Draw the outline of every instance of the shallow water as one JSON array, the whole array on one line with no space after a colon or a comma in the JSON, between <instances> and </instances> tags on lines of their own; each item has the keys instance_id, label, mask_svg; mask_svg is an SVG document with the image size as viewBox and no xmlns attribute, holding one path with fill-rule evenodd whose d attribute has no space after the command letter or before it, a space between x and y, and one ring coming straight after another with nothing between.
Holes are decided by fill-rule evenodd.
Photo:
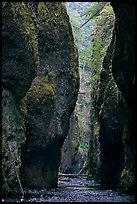
<instances>
[{"instance_id":1,"label":"shallow water","mask_svg":"<svg viewBox=\"0 0 137 204\"><path fill-rule=\"evenodd\" d=\"M24 198L20 197L16 197L4 198L3 197L2 202L135 202L134 196L128 195L126 195L122 193L118 190L101 190L99 184L94 181L88 181L85 179L76 178L72 178L68 181L63 181L59 180L58 184L58 188L56 189L48 190L50 189L24 189L25 194Z\"/></svg>"}]
</instances>

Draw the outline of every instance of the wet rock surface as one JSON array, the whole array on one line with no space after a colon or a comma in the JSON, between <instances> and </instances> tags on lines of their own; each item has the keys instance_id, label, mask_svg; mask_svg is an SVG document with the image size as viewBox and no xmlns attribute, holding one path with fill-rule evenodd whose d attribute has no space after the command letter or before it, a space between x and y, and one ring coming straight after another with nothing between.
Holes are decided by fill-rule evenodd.
<instances>
[{"instance_id":1,"label":"wet rock surface","mask_svg":"<svg viewBox=\"0 0 137 204\"><path fill-rule=\"evenodd\" d=\"M24 198L20 197L8 198L4 198L3 197L2 202L135 202L134 196L127 195L123 194L118 190L102 190L100 189L100 185L93 180L91 181L87 181L86 178L72 178L66 181L60 180L58 182L58 188L56 189L26 189L24 190L25 194Z\"/></svg>"},{"instance_id":2,"label":"wet rock surface","mask_svg":"<svg viewBox=\"0 0 137 204\"><path fill-rule=\"evenodd\" d=\"M36 60L34 56L33 52L29 46L28 47L29 42L27 41L28 37L28 31L29 27L33 27L32 18L32 13L24 3L23 11L29 13L29 15L25 15L22 11L20 7L21 4L15 4L12 2L3 2L2 17L2 81L2 194L15 193L20 189L19 180L19 172L21 164L21 148L24 143L26 139L25 132L25 124L24 120L26 111L24 99L23 97L25 96L33 80L36 76L37 67ZM32 25L30 26L26 26L26 31L24 28L24 21L28 21L27 25Z\"/></svg>"},{"instance_id":3,"label":"wet rock surface","mask_svg":"<svg viewBox=\"0 0 137 204\"><path fill-rule=\"evenodd\" d=\"M23 187L34 187L44 188L48 187L53 188L57 188L57 181L58 169L61 163L61 148L69 130L69 120L74 110L77 98L79 87L78 55L77 48L76 49L68 14L65 7L59 2L47 2L41 2L38 6L39 29L38 40L38 50L39 58L38 75L33 82L31 87L28 92L27 97L27 106L26 129L26 142L22 150L21 180Z\"/></svg>"}]
</instances>

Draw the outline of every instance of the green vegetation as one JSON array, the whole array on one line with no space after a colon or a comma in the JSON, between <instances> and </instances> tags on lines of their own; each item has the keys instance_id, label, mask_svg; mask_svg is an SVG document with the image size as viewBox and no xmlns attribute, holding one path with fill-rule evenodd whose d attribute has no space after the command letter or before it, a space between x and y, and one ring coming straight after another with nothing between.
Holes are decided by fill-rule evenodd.
<instances>
[{"instance_id":1,"label":"green vegetation","mask_svg":"<svg viewBox=\"0 0 137 204\"><path fill-rule=\"evenodd\" d=\"M89 145L85 143L81 143L80 146L84 151L84 152L88 152Z\"/></svg>"},{"instance_id":2,"label":"green vegetation","mask_svg":"<svg viewBox=\"0 0 137 204\"><path fill-rule=\"evenodd\" d=\"M135 180L134 179L135 177L134 172L132 172L125 167L122 172L120 180L120 183L121 187L125 193L132 193L132 189L133 187L131 186L135 185Z\"/></svg>"},{"instance_id":3,"label":"green vegetation","mask_svg":"<svg viewBox=\"0 0 137 204\"><path fill-rule=\"evenodd\" d=\"M72 27L74 38L76 45L79 51L81 45L81 41L82 41L84 36L82 34L78 29L78 28L80 25L80 20L78 16L78 13L75 11L76 12L72 11L68 11L69 16Z\"/></svg>"},{"instance_id":4,"label":"green vegetation","mask_svg":"<svg viewBox=\"0 0 137 204\"><path fill-rule=\"evenodd\" d=\"M102 62L104 57L106 53L107 48L110 43L112 35L112 31L114 19L114 15L112 7L110 6L108 2L95 2L83 12L79 12L79 10L73 10L69 11L70 20L73 28L73 32L75 40L79 53L79 63L80 67L81 83L80 92L84 94L80 95L77 103L78 117L80 129L80 136L81 144L85 144L89 137L89 133L93 131L94 136L98 141L98 131L99 131L97 119L95 114L95 110L94 110L96 102L95 102L97 95L100 76L100 70L102 66ZM89 119L95 125L92 125L93 130L91 130ZM84 25L90 18L92 19ZM75 3L72 7L76 7ZM90 117L90 111L92 115ZM91 94L91 99L89 98ZM95 16L92 18L90 17ZM83 25L83 27L80 26ZM92 102L92 107L91 105Z\"/></svg>"},{"instance_id":5,"label":"green vegetation","mask_svg":"<svg viewBox=\"0 0 137 204\"><path fill-rule=\"evenodd\" d=\"M92 34L93 38L92 43L92 57L91 61L92 67L93 70L99 68L97 67L101 67L102 62L103 58L105 55L107 48L110 43L112 35L112 30L114 18L114 16L112 8L108 5L104 7L99 16L97 16L94 20L96 23L96 25L94 30Z\"/></svg>"},{"instance_id":6,"label":"green vegetation","mask_svg":"<svg viewBox=\"0 0 137 204\"><path fill-rule=\"evenodd\" d=\"M48 5L48 2L39 2L38 9L39 18L40 22L39 27L41 29L47 29L47 32L51 32L52 30L52 35L54 34L57 39L59 40L58 37L60 37L59 33L61 29L64 29L65 33L69 28L69 25L66 20L66 18L65 7L60 5L60 2L50 2L54 4L53 8L52 6L52 11L51 9ZM50 24L51 28L49 30L49 26ZM51 29L52 28L53 25L54 31Z\"/></svg>"},{"instance_id":7,"label":"green vegetation","mask_svg":"<svg viewBox=\"0 0 137 204\"><path fill-rule=\"evenodd\" d=\"M44 76L37 76L34 80L30 89L29 90L27 96L28 94L29 100L30 100L37 103L42 103L42 104L47 101L47 99L51 100L55 98L55 89L54 84L49 81L47 75L46 77Z\"/></svg>"},{"instance_id":8,"label":"green vegetation","mask_svg":"<svg viewBox=\"0 0 137 204\"><path fill-rule=\"evenodd\" d=\"M112 7L107 3L108 4L103 4L106 2L102 2L98 3L96 2L92 4L91 8L90 8L84 12L83 12L82 16L88 19L92 16L94 16L90 21L89 24L90 22L93 26L91 33L91 41L92 51L89 60L89 50L86 50L85 48L84 53L86 59L87 57L88 65L93 73L98 69L101 67L103 58L104 57L108 46L111 40L112 35L112 31L114 19L114 15ZM97 11L101 11L96 15L93 15L97 13ZM102 10L100 9L101 7L102 9Z\"/></svg>"},{"instance_id":9,"label":"green vegetation","mask_svg":"<svg viewBox=\"0 0 137 204\"><path fill-rule=\"evenodd\" d=\"M108 2L103 2L97 3L99 2L95 2L91 4L90 8L86 9L86 11L80 13L80 16L78 12L70 11L69 12L70 20L72 25L75 41L79 51L79 64L83 64L85 63L87 67L91 69L91 71L95 69L101 65L103 57L104 57L108 44L109 45L111 38L111 33L113 25L114 17L113 9L112 8L109 4ZM89 22L82 27L81 26L83 21L79 20L83 18L85 23L91 17L94 16ZM91 41L91 47L90 45L89 47L90 43ZM88 37L90 34L90 38ZM100 11L99 13L97 12Z\"/></svg>"},{"instance_id":10,"label":"green vegetation","mask_svg":"<svg viewBox=\"0 0 137 204\"><path fill-rule=\"evenodd\" d=\"M90 38L92 50L90 56L88 54L88 50L85 49L85 58L87 58L86 64L88 65L88 69L90 70L91 84L91 108L90 112L91 128L91 134L89 144L88 155L88 159L87 163L88 169L87 168L88 175L95 179L95 178L98 179L98 175L99 167L98 169L100 149L99 138L99 124L96 110L97 100L99 94L100 76L100 71L102 67L103 60L105 56L107 49L107 48L111 41L112 35L112 31L114 19L114 15L113 10L109 3L105 4L105 2L96 3L98 2L96 2L92 4L92 6L87 11L83 13L83 17L84 15L86 19L85 21L91 18L91 20L87 24L91 23L93 25L91 33L91 40ZM87 25L84 25L83 27L83 28ZM92 18L90 17L95 16Z\"/></svg>"},{"instance_id":11,"label":"green vegetation","mask_svg":"<svg viewBox=\"0 0 137 204\"><path fill-rule=\"evenodd\" d=\"M37 64L38 64L39 60L38 53L38 41L37 37L38 37L36 24L37 20L34 12L31 11L29 7L29 3L27 2L15 2L17 3L12 3L12 10L14 15L14 19L15 21L18 25L21 31L24 35L26 39L27 45L28 43L28 48L34 53L34 57Z\"/></svg>"}]
</instances>

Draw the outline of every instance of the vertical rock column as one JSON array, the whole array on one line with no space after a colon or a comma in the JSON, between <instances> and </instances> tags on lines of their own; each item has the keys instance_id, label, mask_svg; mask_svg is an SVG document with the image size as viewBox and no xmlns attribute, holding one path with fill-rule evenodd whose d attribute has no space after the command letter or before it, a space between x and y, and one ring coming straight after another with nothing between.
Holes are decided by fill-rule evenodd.
<instances>
[{"instance_id":1,"label":"vertical rock column","mask_svg":"<svg viewBox=\"0 0 137 204\"><path fill-rule=\"evenodd\" d=\"M23 20L24 18L28 18L28 23L29 25L32 16L32 12L28 17L23 13L22 12L23 19L21 17L14 9L15 4L10 2L3 2L2 9L2 72L2 133L2 189L3 195L8 194L15 194L21 190L20 178L21 156L21 148L25 141L25 125L24 121L25 105L22 99L24 97L31 85L32 80L35 78L37 66L35 58L32 51L28 46L29 42L25 33L23 34L22 30ZM18 8L19 13L20 11L20 5L16 1ZM28 9L24 6L23 10L25 11Z\"/></svg>"},{"instance_id":2,"label":"vertical rock column","mask_svg":"<svg viewBox=\"0 0 137 204\"><path fill-rule=\"evenodd\" d=\"M21 172L23 185L30 187L57 187L58 175L58 170L61 160L61 147L68 133L69 127L69 120L74 109L77 98L79 86L78 60L77 49L75 48L70 21L63 3L57 2L40 2L38 6L39 26L38 44L39 50L39 57L40 63L39 65L38 76L28 93L27 101L28 107L28 114L26 119L27 131L27 138L26 143L23 149L22 160L22 168ZM30 96L34 96L32 101Z\"/></svg>"},{"instance_id":3,"label":"vertical rock column","mask_svg":"<svg viewBox=\"0 0 137 204\"><path fill-rule=\"evenodd\" d=\"M124 115L125 107L123 97L119 91L117 86L112 75L111 65L113 53L115 39L113 34L110 45L109 45L105 56L103 61L103 65L100 74L99 93L97 103L97 111L99 118L100 127L99 131L100 153L100 159L97 166L97 174L100 181L101 187L106 189L109 188L113 189L118 187L120 174L121 173L124 161L124 153L122 137L124 131L124 127L125 119L124 121L125 113Z\"/></svg>"},{"instance_id":4,"label":"vertical rock column","mask_svg":"<svg viewBox=\"0 0 137 204\"><path fill-rule=\"evenodd\" d=\"M85 169L84 168L84 167L86 155L80 146L80 132L78 122L77 111L75 110L71 116L70 121L70 126L68 134L63 144L62 149L62 156L60 170L61 173L77 173Z\"/></svg>"},{"instance_id":5,"label":"vertical rock column","mask_svg":"<svg viewBox=\"0 0 137 204\"><path fill-rule=\"evenodd\" d=\"M126 119L125 117L126 123L125 133L123 136L124 147L126 155L126 160L125 167L122 173L121 178L121 182L122 188L126 191L131 193L135 192L135 105L135 67L135 7L134 2L111 2L116 18L116 22L115 24L114 31L116 38L114 53L112 61L112 70L114 78L119 89L123 95L126 103Z\"/></svg>"},{"instance_id":6,"label":"vertical rock column","mask_svg":"<svg viewBox=\"0 0 137 204\"><path fill-rule=\"evenodd\" d=\"M104 94L104 99L100 112L100 129L99 133L100 149L101 153L100 154L100 184L102 188L107 189L107 188L114 189L118 188L120 175L123 167L124 161L124 153L122 137L124 130L124 121L125 123L124 116L125 116L124 111L125 111L124 102L122 97L113 78L109 81Z\"/></svg>"}]
</instances>

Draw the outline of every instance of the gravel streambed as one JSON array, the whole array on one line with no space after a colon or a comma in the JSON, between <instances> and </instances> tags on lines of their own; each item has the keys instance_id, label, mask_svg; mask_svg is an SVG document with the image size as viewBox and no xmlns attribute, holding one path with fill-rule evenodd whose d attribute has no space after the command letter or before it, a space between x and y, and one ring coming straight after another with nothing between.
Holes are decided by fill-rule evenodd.
<instances>
[{"instance_id":1,"label":"gravel streambed","mask_svg":"<svg viewBox=\"0 0 137 204\"><path fill-rule=\"evenodd\" d=\"M16 197L4 198L3 197L2 202L135 202L135 200L134 196L128 195L126 195L122 193L118 190L101 190L99 184L94 181L88 181L85 179L76 178L72 178L67 181L59 180L57 189L24 189L25 196L23 197Z\"/></svg>"}]
</instances>

